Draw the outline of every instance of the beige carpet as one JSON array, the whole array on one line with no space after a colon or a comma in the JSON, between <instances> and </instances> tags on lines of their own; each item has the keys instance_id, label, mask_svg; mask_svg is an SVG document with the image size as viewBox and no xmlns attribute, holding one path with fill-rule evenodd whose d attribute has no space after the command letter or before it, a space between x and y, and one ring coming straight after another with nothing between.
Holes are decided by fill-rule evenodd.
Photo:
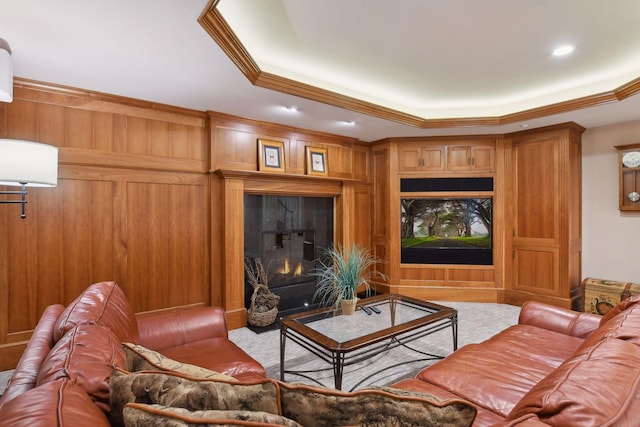
<instances>
[{"instance_id":1,"label":"beige carpet","mask_svg":"<svg viewBox=\"0 0 640 427\"><path fill-rule=\"evenodd\" d=\"M348 390L364 380L356 389L371 385L388 385L402 378L412 377L420 370L432 362L426 361L411 363L419 355L401 346L359 364L346 367L343 379L343 390ZM438 302L458 310L458 346L484 341L498 332L516 323L521 308L504 304L482 303ZM268 377L280 379L280 331L276 330L258 334L246 328L229 331L229 338L266 367ZM314 355L294 343L288 341L285 362L287 369L326 369L309 375L327 387L333 387L333 373L329 366ZM445 356L451 353L452 340L451 329L448 328L413 342L411 346L420 350ZM0 372L0 396L3 391L12 371ZM304 377L288 375L285 379L291 382L315 384ZM371 374L391 364L402 364L372 377Z\"/></svg>"},{"instance_id":2,"label":"beige carpet","mask_svg":"<svg viewBox=\"0 0 640 427\"><path fill-rule=\"evenodd\" d=\"M363 362L345 367L342 390L358 389L371 385L389 385L403 378L412 377L423 368L434 361L426 361L412 362L421 355L403 347L398 347ZM480 303L438 302L458 310L458 347L483 341L517 322L520 308L504 304ZM229 331L229 338L266 367L268 377L280 379L280 331L276 330L258 334L246 328ZM287 343L285 365L287 370L325 370L306 374L326 387L333 387L334 381L331 366L300 346L288 340ZM446 356L452 352L452 336L451 327L411 342L410 346L425 352ZM307 378L289 374L285 377L285 381L309 384L316 384ZM390 365L399 365L375 375L371 375Z\"/></svg>"}]
</instances>

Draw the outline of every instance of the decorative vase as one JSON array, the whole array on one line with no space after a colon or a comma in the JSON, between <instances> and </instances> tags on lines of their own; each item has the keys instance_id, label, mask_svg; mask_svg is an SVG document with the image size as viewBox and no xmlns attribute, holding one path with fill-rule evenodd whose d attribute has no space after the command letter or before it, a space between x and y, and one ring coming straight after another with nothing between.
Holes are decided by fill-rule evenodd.
<instances>
[{"instance_id":1,"label":"decorative vase","mask_svg":"<svg viewBox=\"0 0 640 427\"><path fill-rule=\"evenodd\" d=\"M353 299L348 299L350 300L342 299L340 302L342 313L342 314L347 315L352 315L355 313L357 301L357 297Z\"/></svg>"}]
</instances>

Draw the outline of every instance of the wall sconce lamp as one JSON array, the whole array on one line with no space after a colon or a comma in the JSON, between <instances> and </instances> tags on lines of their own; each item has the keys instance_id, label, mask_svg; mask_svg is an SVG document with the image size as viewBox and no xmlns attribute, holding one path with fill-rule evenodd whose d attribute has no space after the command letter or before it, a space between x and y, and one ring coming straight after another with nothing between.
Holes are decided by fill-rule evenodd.
<instances>
[{"instance_id":1,"label":"wall sconce lamp","mask_svg":"<svg viewBox=\"0 0 640 427\"><path fill-rule=\"evenodd\" d=\"M0 191L0 195L19 195L21 200L0 200L0 204L22 204L21 218L26 218L25 210L27 187L57 187L58 167L58 148L50 145L13 139L0 139L0 185L21 187L20 191Z\"/></svg>"},{"instance_id":2,"label":"wall sconce lamp","mask_svg":"<svg viewBox=\"0 0 640 427\"><path fill-rule=\"evenodd\" d=\"M11 54L11 50L8 43L4 39L0 38L0 102L12 102L13 98L13 70Z\"/></svg>"}]
</instances>

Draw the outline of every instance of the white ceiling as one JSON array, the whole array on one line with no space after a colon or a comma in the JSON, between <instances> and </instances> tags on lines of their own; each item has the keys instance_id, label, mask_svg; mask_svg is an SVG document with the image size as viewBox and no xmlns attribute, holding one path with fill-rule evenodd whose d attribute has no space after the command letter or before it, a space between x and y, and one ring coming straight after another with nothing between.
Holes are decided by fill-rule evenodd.
<instances>
[{"instance_id":1,"label":"white ceiling","mask_svg":"<svg viewBox=\"0 0 640 427\"><path fill-rule=\"evenodd\" d=\"M614 90L640 76L640 3L636 0L458 0L425 1L413 0L221 0L218 8L262 70L427 119L495 117ZM521 122L501 126L422 129L258 87L254 87L197 22L208 0L55 0L0 0L0 36L12 46L15 76L205 111L209 110L373 141L388 136L404 136L499 133L521 130ZM640 119L640 94L617 102L526 121L530 128L573 120L586 128ZM551 50L564 42L576 45L576 51L566 58L551 57ZM300 110L292 114L283 107L294 105ZM343 122L355 120L353 127Z\"/></svg>"}]
</instances>

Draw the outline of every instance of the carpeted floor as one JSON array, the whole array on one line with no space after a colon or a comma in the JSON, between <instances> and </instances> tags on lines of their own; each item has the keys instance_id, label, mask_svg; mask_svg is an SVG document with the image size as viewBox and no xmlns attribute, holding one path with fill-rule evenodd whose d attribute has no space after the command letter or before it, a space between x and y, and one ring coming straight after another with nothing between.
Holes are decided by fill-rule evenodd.
<instances>
[{"instance_id":1,"label":"carpeted floor","mask_svg":"<svg viewBox=\"0 0 640 427\"><path fill-rule=\"evenodd\" d=\"M420 355L401 346L366 361L346 367L343 377L343 390L357 389L370 385L389 385L403 378L412 377L419 371L434 361L423 361L411 363ZM458 344L459 348L467 344L484 341L498 332L516 323L521 308L503 304L483 303L439 302L440 304L452 307L458 310ZM280 331L276 330L258 334L246 328L229 331L229 338L266 367L268 377L280 379ZM324 386L333 387L333 372L330 366L308 351L291 341L287 341L285 365L288 370L303 370L326 369L309 375ZM452 340L451 329L447 328L413 342L410 346L426 352L446 356L452 352ZM311 384L315 383L306 378L287 374L285 381ZM400 364L398 366L373 376L371 375L387 366Z\"/></svg>"},{"instance_id":2,"label":"carpeted floor","mask_svg":"<svg viewBox=\"0 0 640 427\"><path fill-rule=\"evenodd\" d=\"M346 367L343 379L343 390L348 390L361 382L356 388L360 388L369 385L389 385L403 378L412 377L431 362L426 361L409 363L418 355L402 346L361 363ZM517 323L520 307L502 304L484 303L438 302L440 304L452 307L458 310L458 344L459 348L467 344L484 341L498 332ZM246 328L229 331L229 338L266 367L268 377L280 379L280 331L274 330L258 334ZM309 369L330 368L313 374L313 378L328 387L333 387L333 373L329 366L307 351L294 343L287 341L286 364L287 369ZM451 329L448 328L413 342L411 346L424 351L445 356L451 353L452 347ZM0 396L3 391L12 371L0 372ZM310 380L299 376L287 375L286 381L313 384ZM389 364L401 364L372 378L371 374L389 365Z\"/></svg>"}]
</instances>

